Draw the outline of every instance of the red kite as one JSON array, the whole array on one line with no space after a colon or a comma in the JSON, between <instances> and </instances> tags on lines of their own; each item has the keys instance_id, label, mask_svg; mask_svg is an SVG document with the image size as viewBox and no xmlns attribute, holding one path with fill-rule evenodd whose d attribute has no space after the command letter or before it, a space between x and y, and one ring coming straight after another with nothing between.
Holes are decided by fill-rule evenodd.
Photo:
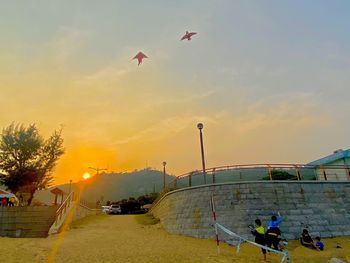
<instances>
[{"instance_id":1,"label":"red kite","mask_svg":"<svg viewBox=\"0 0 350 263\"><path fill-rule=\"evenodd\" d=\"M144 53L140 52L132 59L137 59L138 60L138 64L139 66L142 62L142 61L144 58L148 58Z\"/></svg>"},{"instance_id":2,"label":"red kite","mask_svg":"<svg viewBox=\"0 0 350 263\"><path fill-rule=\"evenodd\" d=\"M190 38L198 33L194 32L190 32L186 31L185 35L181 38L181 41L185 39L189 40L188 41L192 39Z\"/></svg>"}]
</instances>

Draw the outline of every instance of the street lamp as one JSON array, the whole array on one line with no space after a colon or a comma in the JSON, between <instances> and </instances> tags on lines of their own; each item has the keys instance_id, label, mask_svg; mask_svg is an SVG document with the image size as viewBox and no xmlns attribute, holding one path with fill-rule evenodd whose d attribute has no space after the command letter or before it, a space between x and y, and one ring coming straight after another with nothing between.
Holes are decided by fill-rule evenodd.
<instances>
[{"instance_id":1,"label":"street lamp","mask_svg":"<svg viewBox=\"0 0 350 263\"><path fill-rule=\"evenodd\" d=\"M162 164L163 164L163 192L165 189L165 187L166 183L165 185L166 173L166 164L167 164L164 160Z\"/></svg>"},{"instance_id":2,"label":"street lamp","mask_svg":"<svg viewBox=\"0 0 350 263\"><path fill-rule=\"evenodd\" d=\"M69 183L69 195L71 192L71 188L72 180L70 180Z\"/></svg>"},{"instance_id":3,"label":"street lamp","mask_svg":"<svg viewBox=\"0 0 350 263\"><path fill-rule=\"evenodd\" d=\"M202 167L204 179L204 184L206 184L206 172L205 163L204 152L203 139L202 130L204 126L202 123L198 123L197 126L198 130L199 128L200 134L200 141L201 151Z\"/></svg>"}]
</instances>

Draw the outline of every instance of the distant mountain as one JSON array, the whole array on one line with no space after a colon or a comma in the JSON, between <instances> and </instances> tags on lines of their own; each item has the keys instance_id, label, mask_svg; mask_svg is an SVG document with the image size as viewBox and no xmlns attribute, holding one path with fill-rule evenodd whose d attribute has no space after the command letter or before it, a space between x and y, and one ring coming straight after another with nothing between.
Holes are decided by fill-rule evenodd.
<instances>
[{"instance_id":1,"label":"distant mountain","mask_svg":"<svg viewBox=\"0 0 350 263\"><path fill-rule=\"evenodd\" d=\"M84 199L91 203L95 203L97 200L102 201L103 205L107 201L117 201L123 199L127 199L130 197L136 198L140 196L154 192L160 192L163 188L163 172L151 169L152 168L145 168L147 169L124 173L105 173L94 176L87 180L78 182L71 185L67 184L55 186L45 190L41 190L36 192L34 199L49 205L54 201L54 195L49 191L56 187L57 187L68 193L70 186L72 191L77 192L81 191ZM171 175L166 175L166 183L172 181L175 177Z\"/></svg>"}]
</instances>

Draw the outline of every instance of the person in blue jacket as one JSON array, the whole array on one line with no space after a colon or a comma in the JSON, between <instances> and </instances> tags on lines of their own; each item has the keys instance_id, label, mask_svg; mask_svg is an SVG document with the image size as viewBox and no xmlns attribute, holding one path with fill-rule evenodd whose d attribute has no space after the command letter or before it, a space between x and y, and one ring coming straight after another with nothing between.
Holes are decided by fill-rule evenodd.
<instances>
[{"instance_id":1,"label":"person in blue jacket","mask_svg":"<svg viewBox=\"0 0 350 263\"><path fill-rule=\"evenodd\" d=\"M267 230L265 234L267 246L272 247L272 245L275 250L279 250L278 244L279 244L281 233L280 228L280 224L282 221L282 217L280 213L281 212L278 212L278 216L273 215L268 223Z\"/></svg>"}]
</instances>

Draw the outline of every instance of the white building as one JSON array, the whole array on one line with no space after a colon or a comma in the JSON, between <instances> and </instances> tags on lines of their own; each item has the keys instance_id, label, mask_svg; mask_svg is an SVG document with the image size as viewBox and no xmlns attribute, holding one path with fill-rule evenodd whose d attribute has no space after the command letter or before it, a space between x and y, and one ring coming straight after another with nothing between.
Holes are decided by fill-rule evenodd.
<instances>
[{"instance_id":1,"label":"white building","mask_svg":"<svg viewBox=\"0 0 350 263\"><path fill-rule=\"evenodd\" d=\"M318 180L325 180L342 181L346 181L350 180L350 149L346 150L339 149L341 150L336 150L333 154L311 162L307 164L315 167Z\"/></svg>"}]
</instances>

